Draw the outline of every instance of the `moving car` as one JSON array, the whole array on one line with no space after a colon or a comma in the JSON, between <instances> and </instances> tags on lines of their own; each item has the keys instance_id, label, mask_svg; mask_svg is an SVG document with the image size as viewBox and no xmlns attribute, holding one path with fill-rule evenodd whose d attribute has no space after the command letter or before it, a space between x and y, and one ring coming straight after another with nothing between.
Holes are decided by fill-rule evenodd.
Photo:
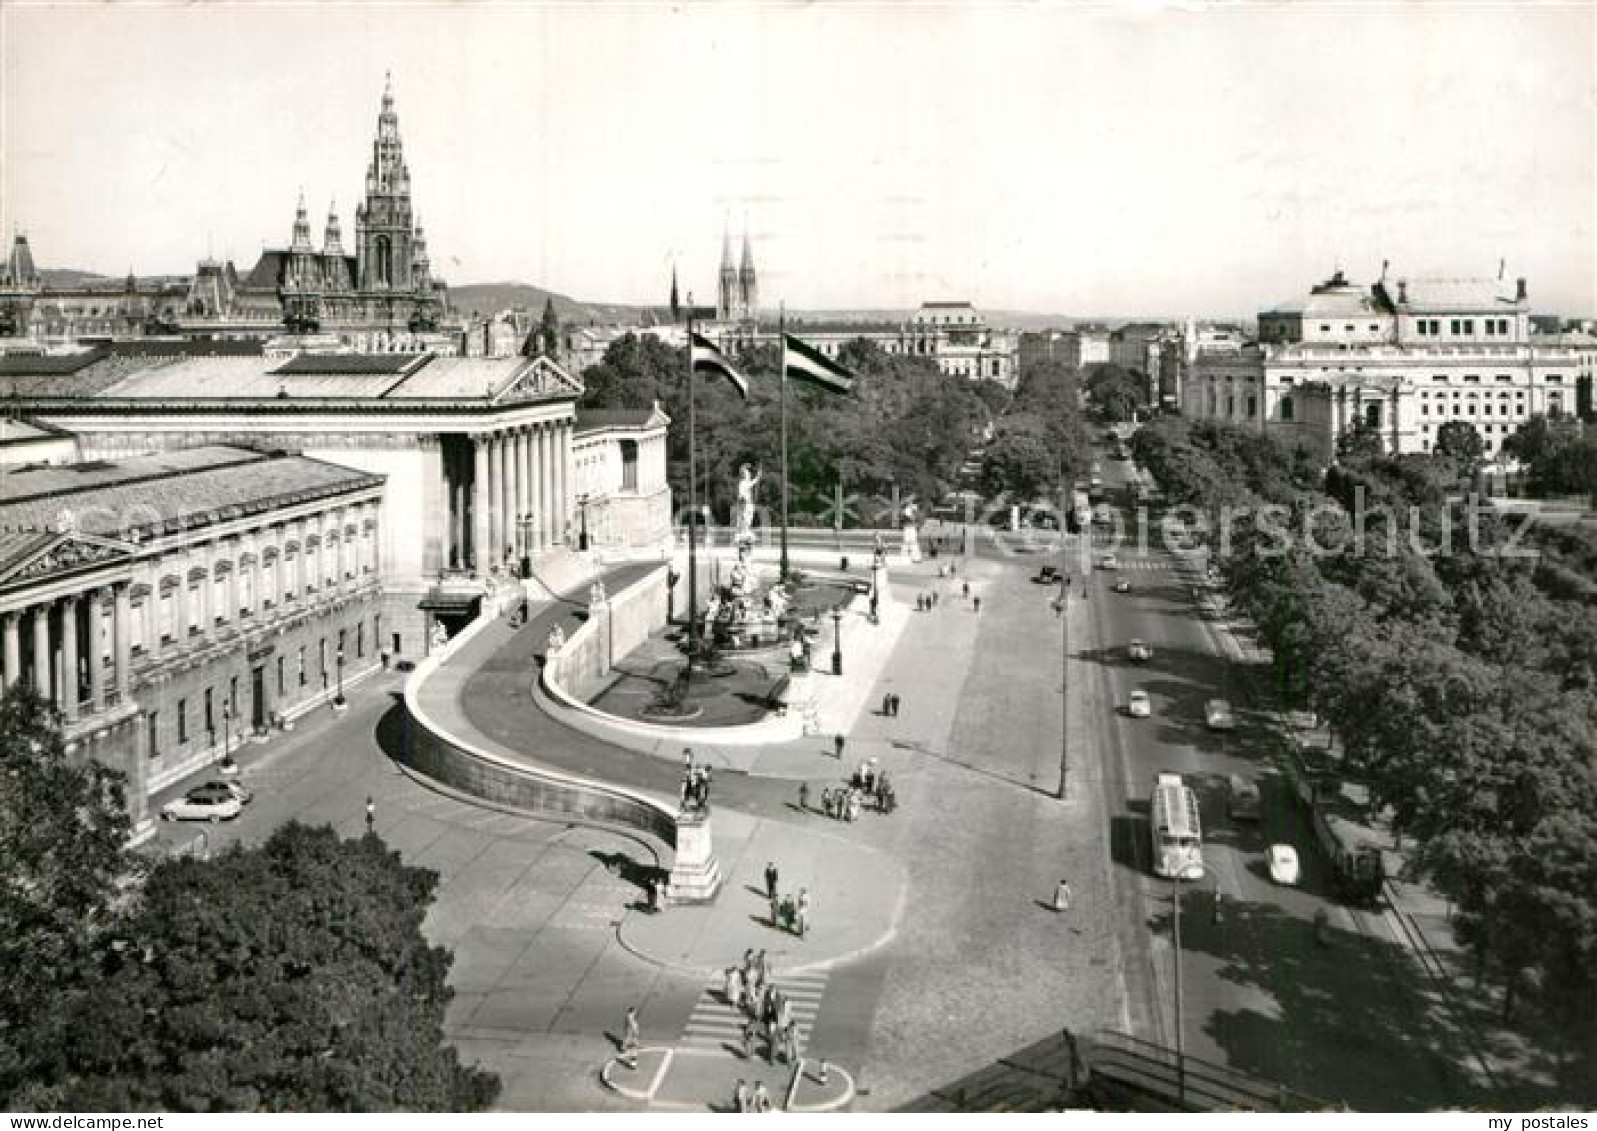
<instances>
[{"instance_id":1,"label":"moving car","mask_svg":"<svg viewBox=\"0 0 1597 1131\"><path fill-rule=\"evenodd\" d=\"M1298 881L1300 873L1297 853L1291 845L1275 844L1268 849L1267 858L1270 877L1275 883L1285 886L1294 886Z\"/></svg>"},{"instance_id":2,"label":"moving car","mask_svg":"<svg viewBox=\"0 0 1597 1131\"><path fill-rule=\"evenodd\" d=\"M1118 568L1118 558L1113 554L1106 554L1100 558L1098 565L1100 569L1107 570L1113 570Z\"/></svg>"},{"instance_id":3,"label":"moving car","mask_svg":"<svg viewBox=\"0 0 1597 1131\"><path fill-rule=\"evenodd\" d=\"M1135 662L1146 662L1152 658L1152 649L1141 640L1134 639L1129 642L1127 649L1128 658Z\"/></svg>"},{"instance_id":4,"label":"moving car","mask_svg":"<svg viewBox=\"0 0 1597 1131\"><path fill-rule=\"evenodd\" d=\"M162 818L169 821L180 820L206 820L213 823L238 817L242 813L243 803L236 797L209 790L202 786L191 790L186 794L167 803L162 809Z\"/></svg>"},{"instance_id":5,"label":"moving car","mask_svg":"<svg viewBox=\"0 0 1597 1131\"><path fill-rule=\"evenodd\" d=\"M1258 821L1260 817L1260 792L1256 783L1240 775L1230 775L1227 780L1227 813L1233 820L1244 821Z\"/></svg>"},{"instance_id":6,"label":"moving car","mask_svg":"<svg viewBox=\"0 0 1597 1131\"><path fill-rule=\"evenodd\" d=\"M1112 587L1114 592L1123 594L1131 591L1131 585L1129 581L1123 578L1117 578Z\"/></svg>"},{"instance_id":7,"label":"moving car","mask_svg":"<svg viewBox=\"0 0 1597 1131\"><path fill-rule=\"evenodd\" d=\"M1128 714L1132 717L1151 717L1151 698L1145 690L1138 688L1131 692L1128 702Z\"/></svg>"},{"instance_id":8,"label":"moving car","mask_svg":"<svg viewBox=\"0 0 1597 1131\"><path fill-rule=\"evenodd\" d=\"M1223 699L1211 699L1205 703L1205 714L1206 724L1209 729L1219 731L1230 731L1236 729L1236 722L1230 703Z\"/></svg>"},{"instance_id":9,"label":"moving car","mask_svg":"<svg viewBox=\"0 0 1597 1131\"><path fill-rule=\"evenodd\" d=\"M1035 582L1042 584L1054 584L1058 582L1059 578L1058 566L1045 565L1040 568L1038 573L1034 579Z\"/></svg>"}]
</instances>

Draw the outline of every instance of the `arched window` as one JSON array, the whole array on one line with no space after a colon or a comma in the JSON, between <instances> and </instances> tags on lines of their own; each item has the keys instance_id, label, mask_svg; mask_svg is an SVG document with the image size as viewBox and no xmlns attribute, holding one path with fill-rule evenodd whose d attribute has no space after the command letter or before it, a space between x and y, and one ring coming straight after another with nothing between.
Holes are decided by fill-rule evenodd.
<instances>
[{"instance_id":1,"label":"arched window","mask_svg":"<svg viewBox=\"0 0 1597 1131\"><path fill-rule=\"evenodd\" d=\"M1292 396L1286 396L1281 398L1280 403L1280 418L1284 421L1290 421L1294 420L1294 406Z\"/></svg>"},{"instance_id":2,"label":"arched window","mask_svg":"<svg viewBox=\"0 0 1597 1131\"><path fill-rule=\"evenodd\" d=\"M392 277L392 251L389 239L385 236L378 236L374 243L374 259L373 268L376 282L379 286L386 287L390 285Z\"/></svg>"}]
</instances>

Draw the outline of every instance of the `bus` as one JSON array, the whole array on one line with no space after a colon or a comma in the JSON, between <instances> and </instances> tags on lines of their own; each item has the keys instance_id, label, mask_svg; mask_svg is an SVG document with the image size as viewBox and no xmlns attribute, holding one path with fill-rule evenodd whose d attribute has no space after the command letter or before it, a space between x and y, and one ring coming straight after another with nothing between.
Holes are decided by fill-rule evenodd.
<instances>
[{"instance_id":1,"label":"bus","mask_svg":"<svg viewBox=\"0 0 1597 1131\"><path fill-rule=\"evenodd\" d=\"M1160 877L1187 880L1200 880L1204 873L1200 816L1196 794L1176 772L1159 772L1151 796L1150 817L1154 873Z\"/></svg>"}]
</instances>

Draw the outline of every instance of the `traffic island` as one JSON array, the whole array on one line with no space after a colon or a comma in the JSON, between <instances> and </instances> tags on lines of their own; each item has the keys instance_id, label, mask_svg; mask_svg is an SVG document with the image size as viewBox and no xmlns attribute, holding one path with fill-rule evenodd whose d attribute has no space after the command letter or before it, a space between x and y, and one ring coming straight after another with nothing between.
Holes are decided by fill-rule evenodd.
<instances>
[{"instance_id":1,"label":"traffic island","mask_svg":"<svg viewBox=\"0 0 1597 1131\"><path fill-rule=\"evenodd\" d=\"M857 1091L852 1073L836 1064L824 1063L818 1059L801 1057L796 1065L693 1049L641 1048L634 1064L613 1057L599 1071L602 1084L620 1096L658 1110L736 1112L735 1093L740 1080L751 1094L762 1083L774 1111L815 1114L843 1109L851 1103Z\"/></svg>"}]
</instances>

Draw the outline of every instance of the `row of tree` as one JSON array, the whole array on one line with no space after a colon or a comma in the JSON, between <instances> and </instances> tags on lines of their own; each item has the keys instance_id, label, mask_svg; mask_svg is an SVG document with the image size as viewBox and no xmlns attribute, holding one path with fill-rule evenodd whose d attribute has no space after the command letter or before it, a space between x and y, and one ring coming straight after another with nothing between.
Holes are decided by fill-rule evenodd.
<instances>
[{"instance_id":1,"label":"row of tree","mask_svg":"<svg viewBox=\"0 0 1597 1131\"><path fill-rule=\"evenodd\" d=\"M1235 603L1249 614L1274 654L1280 697L1286 705L1313 709L1334 728L1350 764L1413 844L1412 863L1455 902L1455 929L1479 964L1502 982L1505 1013L1528 996L1560 1037L1564 1080L1592 1097L1597 1006L1597 608L1569 576L1581 550L1560 533L1524 532L1457 493L1468 466L1452 455L1388 456L1347 442L1337 465L1323 475L1307 456L1254 433L1166 417L1143 428L1134 441L1135 456L1156 475L1168 499L1199 508L1216 527L1210 543L1225 550L1220 566Z\"/></svg>"},{"instance_id":2,"label":"row of tree","mask_svg":"<svg viewBox=\"0 0 1597 1131\"><path fill-rule=\"evenodd\" d=\"M1002 496L1027 502L1047 495L1087 473L1090 458L1090 436L1081 408L1081 389L1076 370L1056 361L1044 361L1023 367L1014 394L995 423L993 434L983 453L980 482L983 493L994 499Z\"/></svg>"},{"instance_id":3,"label":"row of tree","mask_svg":"<svg viewBox=\"0 0 1597 1131\"><path fill-rule=\"evenodd\" d=\"M489 1105L500 1091L497 1076L464 1064L442 1036L451 954L426 942L420 927L437 885L436 873L405 865L377 836L341 840L331 828L284 825L257 849L233 848L215 859L174 858L152 863L124 848L129 834L124 779L100 764L69 761L53 716L28 689L16 687L0 698L0 1040L0 1107L8 1110L353 1111L392 1110L473 1111Z\"/></svg>"},{"instance_id":4,"label":"row of tree","mask_svg":"<svg viewBox=\"0 0 1597 1131\"><path fill-rule=\"evenodd\" d=\"M1009 399L1008 391L994 383L943 374L930 359L886 353L873 343L858 339L841 349L838 361L857 375L852 395L842 398L794 381L787 390L790 512L794 524L833 524L838 517L835 501L840 489L846 501L841 517L845 526L890 524L889 499L917 497L923 513L958 485L960 467L976 438ZM773 516L777 509L781 447L780 355L773 345L745 350L736 360L752 386L746 403L724 380L700 377L696 394L698 498L724 518L734 501L738 467L746 462L767 472L764 490ZM628 335L611 344L602 361L584 372L586 391L578 406L585 409L646 408L657 402L674 421L669 436L670 480L679 507L688 499L688 399L686 350L647 336Z\"/></svg>"}]
</instances>

